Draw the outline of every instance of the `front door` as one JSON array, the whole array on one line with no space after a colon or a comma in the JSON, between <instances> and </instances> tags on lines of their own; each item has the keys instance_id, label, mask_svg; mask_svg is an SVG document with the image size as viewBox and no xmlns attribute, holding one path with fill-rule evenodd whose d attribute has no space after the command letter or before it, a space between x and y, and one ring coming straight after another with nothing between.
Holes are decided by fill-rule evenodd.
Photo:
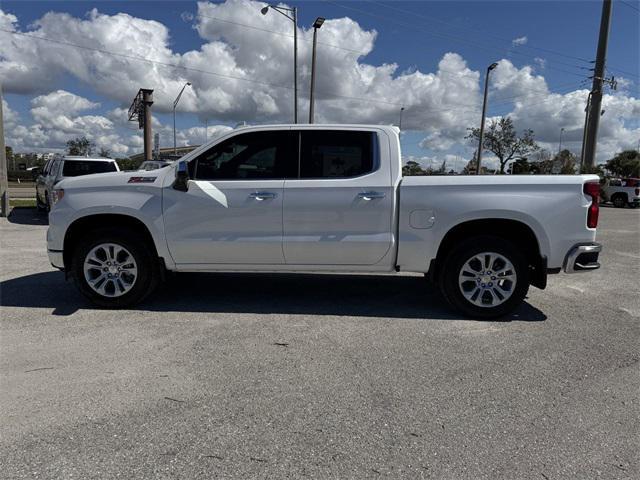
<instances>
[{"instance_id":1,"label":"front door","mask_svg":"<svg viewBox=\"0 0 640 480\"><path fill-rule=\"evenodd\" d=\"M394 203L389 162L385 162L386 169L381 166L379 140L376 131L350 130L310 130L300 130L300 158L299 179L286 179L284 188L283 247L286 264L298 265L373 265L380 262L390 250L393 242L393 213Z\"/></svg>"},{"instance_id":2,"label":"front door","mask_svg":"<svg viewBox=\"0 0 640 480\"><path fill-rule=\"evenodd\" d=\"M295 166L296 159L292 157L290 130L277 131L240 133L219 143L189 162L191 178L187 193L166 186L163 195L163 205L165 228L168 247L175 262L180 266L186 267L201 264L284 264L282 249L282 216L284 179L291 165Z\"/></svg>"}]
</instances>

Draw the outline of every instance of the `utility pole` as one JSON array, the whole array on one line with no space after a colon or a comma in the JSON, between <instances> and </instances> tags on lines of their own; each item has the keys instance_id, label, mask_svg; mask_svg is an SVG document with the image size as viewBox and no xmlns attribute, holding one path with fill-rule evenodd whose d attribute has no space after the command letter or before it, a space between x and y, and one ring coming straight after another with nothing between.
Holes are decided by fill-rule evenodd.
<instances>
[{"instance_id":1,"label":"utility pole","mask_svg":"<svg viewBox=\"0 0 640 480\"><path fill-rule=\"evenodd\" d=\"M559 145L558 154L560 154L562 149L562 136L565 129L563 126L560 130Z\"/></svg>"},{"instance_id":2,"label":"utility pole","mask_svg":"<svg viewBox=\"0 0 640 480\"><path fill-rule=\"evenodd\" d=\"M401 132L402 128L402 120L403 112L405 109L404 105L403 107L400 108L399 125L399 129Z\"/></svg>"},{"instance_id":3,"label":"utility pole","mask_svg":"<svg viewBox=\"0 0 640 480\"><path fill-rule=\"evenodd\" d=\"M2 105L2 92L0 88L0 217L7 217L9 214L9 199L7 171L8 167L7 162L5 146L4 135L3 110Z\"/></svg>"},{"instance_id":4,"label":"utility pole","mask_svg":"<svg viewBox=\"0 0 640 480\"><path fill-rule=\"evenodd\" d=\"M152 160L152 142L153 138L152 133L152 123L151 106L153 103L153 95L152 97L153 90L143 89L144 124L143 126L144 130L144 153L145 161Z\"/></svg>"},{"instance_id":5,"label":"utility pole","mask_svg":"<svg viewBox=\"0 0 640 480\"><path fill-rule=\"evenodd\" d=\"M153 147L152 144L153 137L152 132L152 123L151 106L153 103L153 89L139 89L138 93L134 99L129 109L128 113L130 121L134 120L138 120L139 128L143 129L144 137L144 161L152 160Z\"/></svg>"},{"instance_id":6,"label":"utility pole","mask_svg":"<svg viewBox=\"0 0 640 480\"><path fill-rule=\"evenodd\" d=\"M595 158L597 142L597 137L601 112L601 105L603 93L603 86L605 79L605 66L611 15L612 4L612 0L603 0L599 37L591 94L587 119L586 134L584 141L584 148L582 156L582 165L587 168L595 166Z\"/></svg>"},{"instance_id":7,"label":"utility pole","mask_svg":"<svg viewBox=\"0 0 640 480\"><path fill-rule=\"evenodd\" d=\"M324 23L325 19L321 17L318 17L313 24L313 35L312 58L311 80L310 91L310 98L309 119L309 123L312 124L314 123L314 102L316 66L316 58L317 36L317 31Z\"/></svg>"},{"instance_id":8,"label":"utility pole","mask_svg":"<svg viewBox=\"0 0 640 480\"><path fill-rule=\"evenodd\" d=\"M489 76L491 71L496 68L498 64L494 62L487 68L485 80L484 91L483 105L482 112L482 117L480 126L479 139L479 144L477 158L477 169L476 174L480 176L481 168L481 163L483 148L484 127L485 123L486 112L487 106L488 92Z\"/></svg>"}]
</instances>

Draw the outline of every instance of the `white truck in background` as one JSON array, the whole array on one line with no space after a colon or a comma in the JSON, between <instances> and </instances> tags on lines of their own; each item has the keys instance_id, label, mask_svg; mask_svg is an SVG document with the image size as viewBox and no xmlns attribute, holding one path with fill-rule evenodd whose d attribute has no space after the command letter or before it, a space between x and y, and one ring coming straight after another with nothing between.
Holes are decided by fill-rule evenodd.
<instances>
[{"instance_id":1,"label":"white truck in background","mask_svg":"<svg viewBox=\"0 0 640 480\"><path fill-rule=\"evenodd\" d=\"M548 176L402 176L399 129L387 125L295 125L243 127L196 149L174 164L158 170L93 175L62 180L56 187L47 238L50 262L73 279L82 294L99 306L119 308L140 302L156 288L166 270L178 272L248 271L289 272L423 272L439 286L447 302L465 314L477 318L500 317L514 310L523 301L530 285L545 289L548 273L596 270L601 247L595 240L598 217L598 177L594 175Z\"/></svg>"},{"instance_id":2,"label":"white truck in background","mask_svg":"<svg viewBox=\"0 0 640 480\"><path fill-rule=\"evenodd\" d=\"M605 200L611 201L614 206L618 208L623 208L627 205L632 208L636 208L640 206L640 179L636 178L628 178L626 179L609 179L602 187L603 196Z\"/></svg>"}]
</instances>

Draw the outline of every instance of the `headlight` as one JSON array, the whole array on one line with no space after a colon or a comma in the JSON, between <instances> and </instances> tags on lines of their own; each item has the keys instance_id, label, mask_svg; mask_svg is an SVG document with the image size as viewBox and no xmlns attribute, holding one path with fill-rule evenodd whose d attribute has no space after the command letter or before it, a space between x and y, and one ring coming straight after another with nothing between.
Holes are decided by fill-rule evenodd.
<instances>
[{"instance_id":1,"label":"headlight","mask_svg":"<svg viewBox=\"0 0 640 480\"><path fill-rule=\"evenodd\" d=\"M64 196L64 190L62 189L54 189L52 193L51 198L52 206L57 204Z\"/></svg>"}]
</instances>

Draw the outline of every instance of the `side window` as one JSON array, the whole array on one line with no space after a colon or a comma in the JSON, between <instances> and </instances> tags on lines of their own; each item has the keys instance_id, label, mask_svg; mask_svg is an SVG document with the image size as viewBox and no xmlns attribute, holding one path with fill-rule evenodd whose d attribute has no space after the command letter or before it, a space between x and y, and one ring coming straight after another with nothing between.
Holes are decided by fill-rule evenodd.
<instances>
[{"instance_id":1,"label":"side window","mask_svg":"<svg viewBox=\"0 0 640 480\"><path fill-rule=\"evenodd\" d=\"M301 132L300 178L343 178L360 176L372 172L375 167L374 157L376 149L374 144L376 137L374 132L352 131L310 130Z\"/></svg>"},{"instance_id":2,"label":"side window","mask_svg":"<svg viewBox=\"0 0 640 480\"><path fill-rule=\"evenodd\" d=\"M269 132L253 132L237 135L213 147L199 156L195 161L195 171L194 178L202 180L240 180L263 179L283 179L295 175L296 162L294 145L296 136L289 131L271 131Z\"/></svg>"},{"instance_id":3,"label":"side window","mask_svg":"<svg viewBox=\"0 0 640 480\"><path fill-rule=\"evenodd\" d=\"M58 173L60 165L63 162L60 160L55 160L52 164L50 168L50 172L51 176L56 177Z\"/></svg>"}]
</instances>

